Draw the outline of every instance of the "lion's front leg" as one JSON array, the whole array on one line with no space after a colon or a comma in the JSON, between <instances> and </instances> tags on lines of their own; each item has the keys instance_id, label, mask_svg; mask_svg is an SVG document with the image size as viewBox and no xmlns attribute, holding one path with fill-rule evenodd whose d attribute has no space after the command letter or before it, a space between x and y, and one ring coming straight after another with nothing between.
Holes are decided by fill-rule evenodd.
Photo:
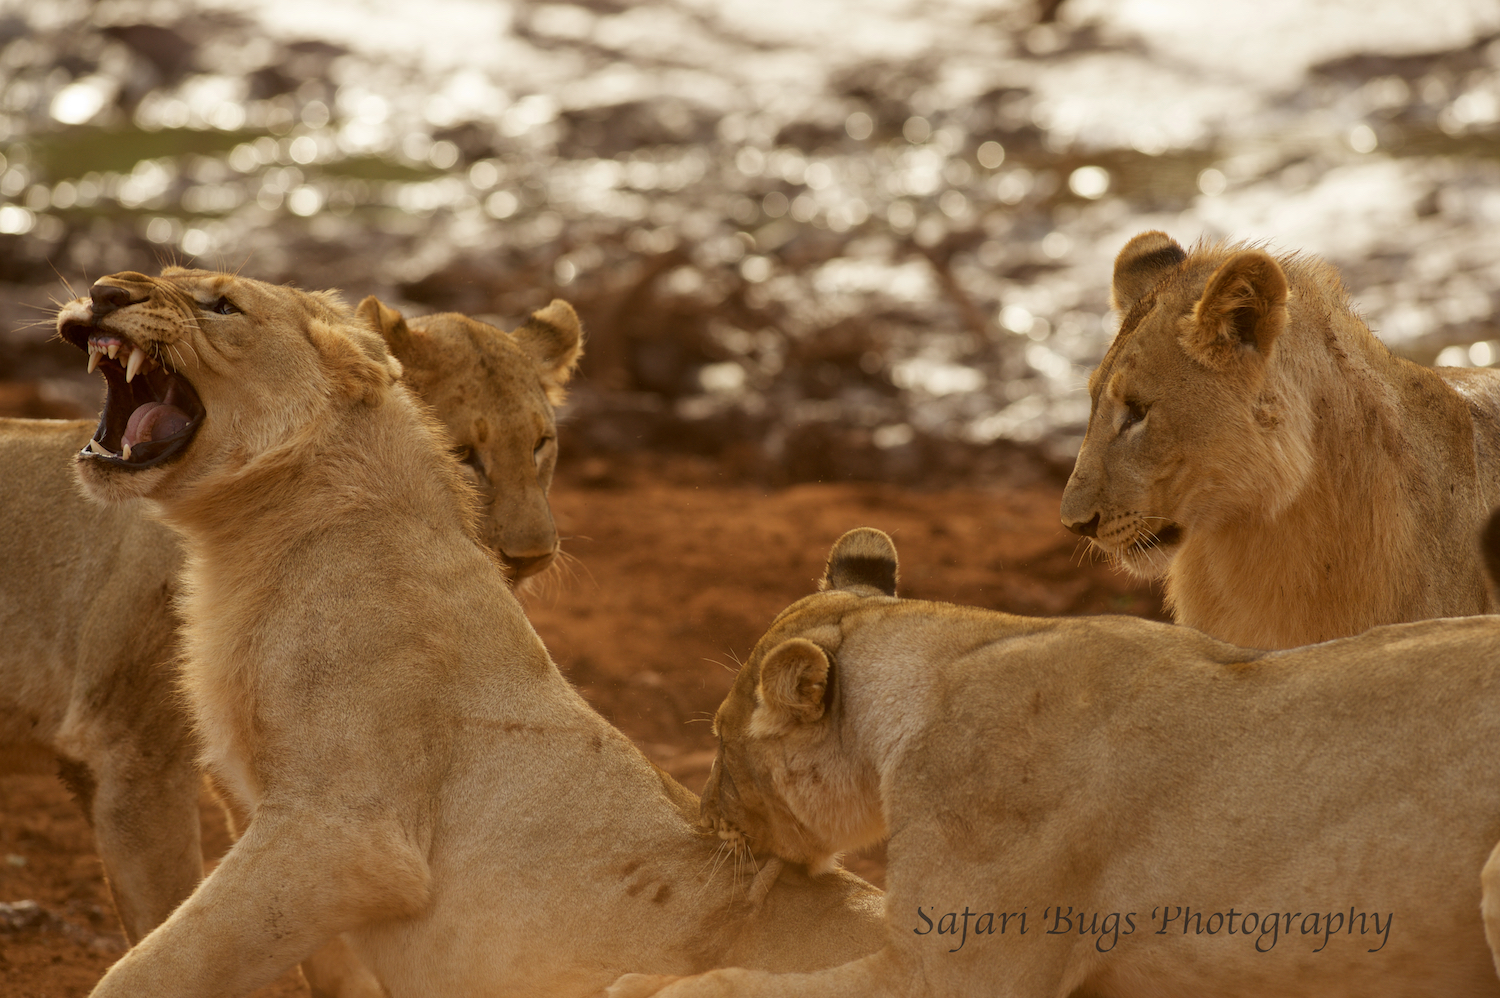
<instances>
[{"instance_id":1,"label":"lion's front leg","mask_svg":"<svg viewBox=\"0 0 1500 998\"><path fill-rule=\"evenodd\" d=\"M200 845L199 776L186 749L180 757L152 766L143 761L129 744L114 756L102 756L89 767L97 782L86 804L95 832L96 846L126 937L135 944L163 922L195 890L204 875Z\"/></svg>"},{"instance_id":2,"label":"lion's front leg","mask_svg":"<svg viewBox=\"0 0 1500 998\"><path fill-rule=\"evenodd\" d=\"M1498 973L1500 973L1500 844L1496 844L1481 871L1481 910L1486 938Z\"/></svg>"},{"instance_id":3,"label":"lion's front leg","mask_svg":"<svg viewBox=\"0 0 1500 998\"><path fill-rule=\"evenodd\" d=\"M356 955L341 935L330 940L300 964L300 970L313 998L388 998L388 993L372 972Z\"/></svg>"},{"instance_id":4,"label":"lion's front leg","mask_svg":"<svg viewBox=\"0 0 1500 998\"><path fill-rule=\"evenodd\" d=\"M342 932L371 922L418 913L427 905L426 864L394 822L343 821L301 811L289 812L262 804L246 832L211 875L172 916L115 964L95 989L92 998L233 998L265 985Z\"/></svg>"},{"instance_id":5,"label":"lion's front leg","mask_svg":"<svg viewBox=\"0 0 1500 998\"><path fill-rule=\"evenodd\" d=\"M906 998L920 992L918 977L910 961L888 946L868 956L836 967L808 973L777 973L739 968L724 968L686 977L639 974L625 974L605 991L607 998L741 998Z\"/></svg>"},{"instance_id":6,"label":"lion's front leg","mask_svg":"<svg viewBox=\"0 0 1500 998\"><path fill-rule=\"evenodd\" d=\"M312 998L389 998L386 990L341 937L334 937L300 963L300 970ZM225 813L231 835L237 838L251 823L250 812L243 802L218 779L210 774L209 779Z\"/></svg>"}]
</instances>

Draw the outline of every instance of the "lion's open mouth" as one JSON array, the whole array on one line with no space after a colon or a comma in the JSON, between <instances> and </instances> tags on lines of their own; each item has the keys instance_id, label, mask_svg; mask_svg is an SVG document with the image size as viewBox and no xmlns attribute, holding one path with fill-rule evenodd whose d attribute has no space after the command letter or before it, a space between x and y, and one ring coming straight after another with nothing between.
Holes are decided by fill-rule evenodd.
<instances>
[{"instance_id":1,"label":"lion's open mouth","mask_svg":"<svg viewBox=\"0 0 1500 998\"><path fill-rule=\"evenodd\" d=\"M1176 524L1169 523L1160 529L1153 532L1148 531L1142 532L1131 546L1133 552L1142 553L1156 547L1170 547L1179 543L1182 538L1182 528Z\"/></svg>"},{"instance_id":2,"label":"lion's open mouth","mask_svg":"<svg viewBox=\"0 0 1500 998\"><path fill-rule=\"evenodd\" d=\"M748 845L748 838L743 831L721 816L702 820L700 826L706 833L716 834L719 839L737 845L743 844Z\"/></svg>"},{"instance_id":3,"label":"lion's open mouth","mask_svg":"<svg viewBox=\"0 0 1500 998\"><path fill-rule=\"evenodd\" d=\"M80 456L135 470L156 466L180 455L192 440L206 411L191 384L164 362L153 347L136 345L122 336L81 321L64 322L58 333L63 339L89 354L88 369L101 371L108 389L97 430Z\"/></svg>"}]
</instances>

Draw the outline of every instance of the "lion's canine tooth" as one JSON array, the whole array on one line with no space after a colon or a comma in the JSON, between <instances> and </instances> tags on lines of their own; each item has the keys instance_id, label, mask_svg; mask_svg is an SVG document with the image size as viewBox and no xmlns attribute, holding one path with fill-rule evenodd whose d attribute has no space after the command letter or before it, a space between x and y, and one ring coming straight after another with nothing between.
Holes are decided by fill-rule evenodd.
<instances>
[{"instance_id":1,"label":"lion's canine tooth","mask_svg":"<svg viewBox=\"0 0 1500 998\"><path fill-rule=\"evenodd\" d=\"M108 355L111 359L115 359L119 352L121 345L117 343L112 343L107 348Z\"/></svg>"},{"instance_id":2,"label":"lion's canine tooth","mask_svg":"<svg viewBox=\"0 0 1500 998\"><path fill-rule=\"evenodd\" d=\"M125 379L127 383L131 382L136 375L141 369L146 358L145 350L137 348L130 353L126 368Z\"/></svg>"},{"instance_id":3,"label":"lion's canine tooth","mask_svg":"<svg viewBox=\"0 0 1500 998\"><path fill-rule=\"evenodd\" d=\"M102 456L115 457L113 453L102 446L96 439L91 439L88 446L89 450Z\"/></svg>"},{"instance_id":4,"label":"lion's canine tooth","mask_svg":"<svg viewBox=\"0 0 1500 998\"><path fill-rule=\"evenodd\" d=\"M98 365L101 354L101 350L96 345L90 344L88 349L89 355L87 367L87 371L90 375L95 371Z\"/></svg>"},{"instance_id":5,"label":"lion's canine tooth","mask_svg":"<svg viewBox=\"0 0 1500 998\"><path fill-rule=\"evenodd\" d=\"M124 459L129 460L131 456L132 447L128 442L122 441L122 451L121 455Z\"/></svg>"}]
</instances>

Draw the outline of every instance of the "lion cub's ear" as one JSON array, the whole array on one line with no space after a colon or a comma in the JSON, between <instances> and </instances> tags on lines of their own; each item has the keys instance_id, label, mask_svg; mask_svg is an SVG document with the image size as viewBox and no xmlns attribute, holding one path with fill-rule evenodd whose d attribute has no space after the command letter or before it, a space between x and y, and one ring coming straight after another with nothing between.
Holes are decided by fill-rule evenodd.
<instances>
[{"instance_id":1,"label":"lion cub's ear","mask_svg":"<svg viewBox=\"0 0 1500 998\"><path fill-rule=\"evenodd\" d=\"M836 541L829 555L824 576L819 585L820 590L841 590L857 592L861 595L882 594L888 596L895 596L898 578L898 566L895 546L888 535L876 528L862 527L848 531Z\"/></svg>"},{"instance_id":2,"label":"lion cub's ear","mask_svg":"<svg viewBox=\"0 0 1500 998\"><path fill-rule=\"evenodd\" d=\"M583 334L578 316L570 304L560 299L555 299L544 308L532 313L528 321L512 334L516 342L537 364L550 402L554 405L561 404L564 396L563 388L573 375L582 353Z\"/></svg>"},{"instance_id":3,"label":"lion cub's ear","mask_svg":"<svg viewBox=\"0 0 1500 998\"><path fill-rule=\"evenodd\" d=\"M1248 349L1266 357L1285 326L1287 317L1288 283L1284 272L1275 259L1262 250L1252 249L1235 253L1210 276L1202 296L1184 323L1179 339L1186 353L1195 360L1214 370L1222 370L1235 358Z\"/></svg>"},{"instance_id":4,"label":"lion cub's ear","mask_svg":"<svg viewBox=\"0 0 1500 998\"><path fill-rule=\"evenodd\" d=\"M1133 237L1117 255L1114 266L1111 295L1112 305L1122 316L1129 313L1135 304L1154 288L1169 271L1176 268L1186 257L1186 253L1181 246L1163 232L1152 230Z\"/></svg>"},{"instance_id":5,"label":"lion cub's ear","mask_svg":"<svg viewBox=\"0 0 1500 998\"><path fill-rule=\"evenodd\" d=\"M753 728L764 734L781 733L798 725L815 722L823 716L830 662L822 647L804 638L792 638L781 643L766 654L761 663L758 690L760 706L752 720Z\"/></svg>"},{"instance_id":6,"label":"lion cub's ear","mask_svg":"<svg viewBox=\"0 0 1500 998\"><path fill-rule=\"evenodd\" d=\"M403 361L409 358L413 348L412 334L402 313L378 300L375 296L367 296L357 307L356 314L359 319L382 336L392 354Z\"/></svg>"}]
</instances>

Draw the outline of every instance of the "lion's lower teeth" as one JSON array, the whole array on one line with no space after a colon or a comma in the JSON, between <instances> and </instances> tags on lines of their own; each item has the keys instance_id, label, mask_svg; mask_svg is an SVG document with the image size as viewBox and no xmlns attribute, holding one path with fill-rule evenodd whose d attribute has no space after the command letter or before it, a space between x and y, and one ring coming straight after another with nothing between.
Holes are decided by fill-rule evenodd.
<instances>
[{"instance_id":1,"label":"lion's lower teeth","mask_svg":"<svg viewBox=\"0 0 1500 998\"><path fill-rule=\"evenodd\" d=\"M122 442L122 457L127 460L130 460L132 450L131 445L127 442Z\"/></svg>"},{"instance_id":2,"label":"lion's lower teeth","mask_svg":"<svg viewBox=\"0 0 1500 998\"><path fill-rule=\"evenodd\" d=\"M102 456L115 457L114 453L105 448L96 440L91 439L88 446L89 450ZM128 456L128 446L127 448L127 458Z\"/></svg>"}]
</instances>

